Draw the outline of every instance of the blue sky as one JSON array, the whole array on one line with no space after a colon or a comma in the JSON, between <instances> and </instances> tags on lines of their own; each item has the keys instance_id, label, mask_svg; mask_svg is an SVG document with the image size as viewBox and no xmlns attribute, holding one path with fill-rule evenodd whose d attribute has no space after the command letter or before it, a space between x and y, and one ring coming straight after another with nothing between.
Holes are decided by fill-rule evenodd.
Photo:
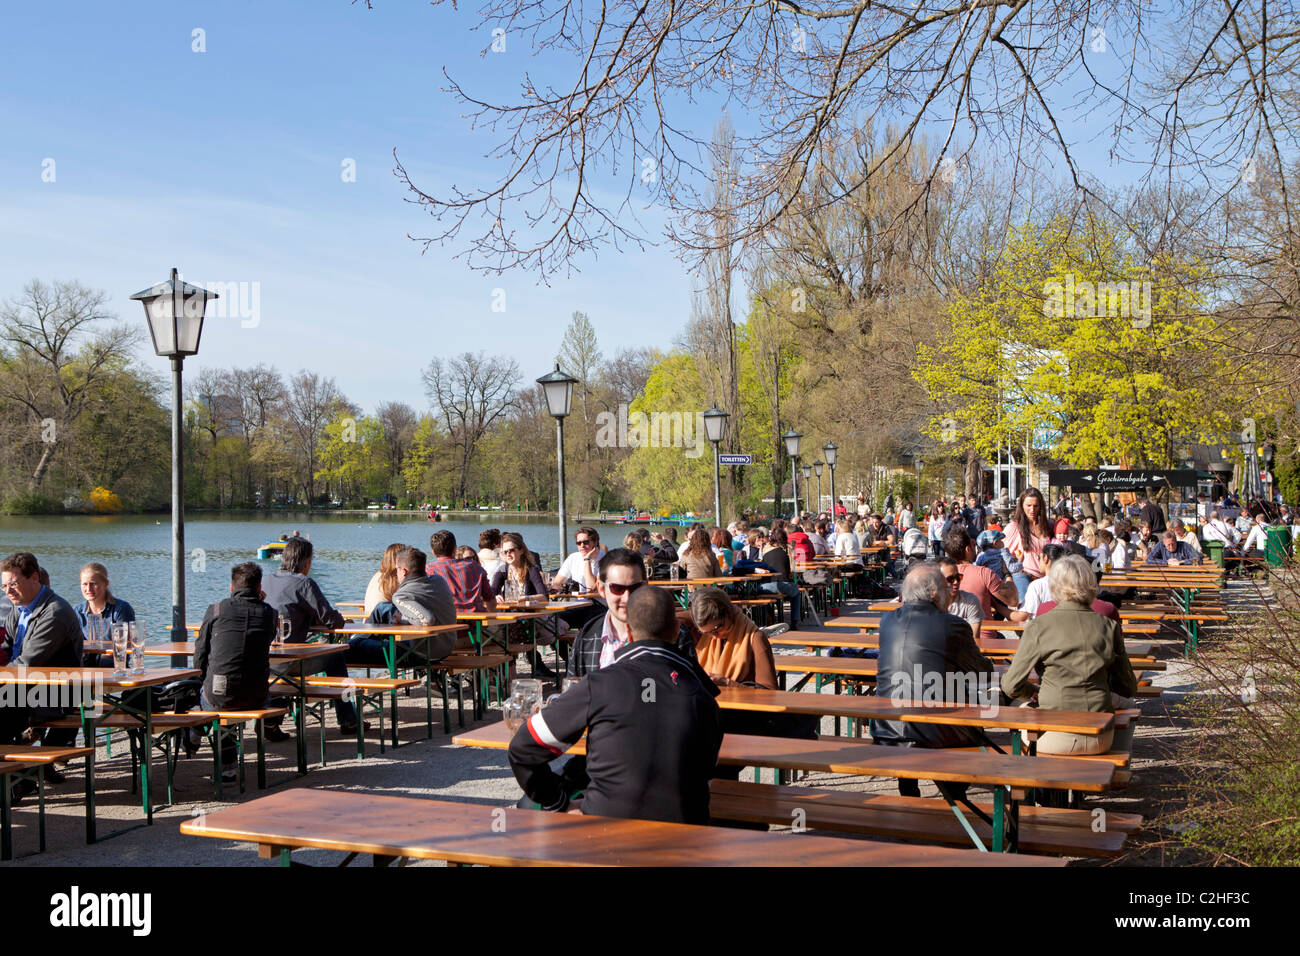
<instances>
[{"instance_id":1,"label":"blue sky","mask_svg":"<svg viewBox=\"0 0 1300 956\"><path fill-rule=\"evenodd\" d=\"M471 132L458 104L444 92L443 66L478 92L508 94L523 68L536 68L523 48L479 57L491 38L469 30L476 18L412 1L382 3L373 11L339 2L171 2L6 4L0 19L0 184L0 298L13 297L30 278L73 279L106 291L122 319L143 322L142 309L127 297L163 278L174 265L192 282L260 282L260 324L250 328L236 316L208 320L200 354L186 369L270 361L285 372L307 366L335 376L342 390L368 410L387 398L425 406L419 371L432 357L479 349L512 355L529 378L547 371L572 311L588 312L607 356L623 346L668 345L689 314L690 277L668 248L603 253L572 278L541 286L534 275L482 276L451 260L455 250L431 247L426 255L406 234L428 235L433 223L392 175L394 146L416 182L427 190L448 181L481 183L488 139ZM205 30L206 53L192 52L192 29ZM356 182L342 182L343 160L356 160ZM505 313L491 310L496 288L505 289ZM44 160L54 159L55 182L42 182ZM166 364L145 347L141 357L162 371Z\"/></svg>"},{"instance_id":2,"label":"blue sky","mask_svg":"<svg viewBox=\"0 0 1300 956\"><path fill-rule=\"evenodd\" d=\"M254 327L234 316L209 319L199 356L186 364L190 377L201 367L273 363L285 373L308 367L335 377L343 391L367 410L389 398L425 406L419 372L432 357L481 350L513 356L529 379L547 370L572 311L588 312L607 356L623 346L669 346L689 313L691 278L668 247L604 253L579 263L582 273L541 286L533 274L482 275L451 259L456 249L433 247L425 254L406 234L428 235L434 224L392 175L394 147L426 192L451 182L485 184L502 168L482 159L494 140L471 131L458 103L443 91L442 67L484 97L512 98L523 70L546 73L521 41L502 54L480 55L492 39L478 30L472 1L457 11L414 0L385 0L372 11L337 0L46 2L6 4L0 14L0 298L11 298L30 278L73 279L106 291L122 319L143 324L141 310L127 296L162 279L174 265L192 282L259 282L260 322ZM694 127L706 136L718 114L716 104L693 107ZM652 209L641 221L654 237L663 225ZM160 372L166 365L145 346L140 357ZM192 51L193 29L204 29L205 53ZM495 289L505 289L506 312L492 311ZM342 162L356 163L356 182L342 181ZM54 182L41 179L53 159Z\"/></svg>"}]
</instances>

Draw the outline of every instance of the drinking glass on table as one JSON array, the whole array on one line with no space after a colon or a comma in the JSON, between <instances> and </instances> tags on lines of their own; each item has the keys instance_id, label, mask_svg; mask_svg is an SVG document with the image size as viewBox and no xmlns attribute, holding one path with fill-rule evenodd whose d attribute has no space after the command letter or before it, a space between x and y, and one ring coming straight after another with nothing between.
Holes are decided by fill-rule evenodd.
<instances>
[{"instance_id":1,"label":"drinking glass on table","mask_svg":"<svg viewBox=\"0 0 1300 956\"><path fill-rule=\"evenodd\" d=\"M128 645L130 669L130 674L139 675L144 673L143 659L145 642L145 629L142 621L133 621L128 624Z\"/></svg>"},{"instance_id":2,"label":"drinking glass on table","mask_svg":"<svg viewBox=\"0 0 1300 956\"><path fill-rule=\"evenodd\" d=\"M112 651L114 668L113 677L126 677L129 640L128 623L122 622L113 624L111 628Z\"/></svg>"},{"instance_id":3,"label":"drinking glass on table","mask_svg":"<svg viewBox=\"0 0 1300 956\"><path fill-rule=\"evenodd\" d=\"M292 621L288 616L282 615L278 615L277 631L280 642L284 643L288 643L292 635Z\"/></svg>"},{"instance_id":4,"label":"drinking glass on table","mask_svg":"<svg viewBox=\"0 0 1300 956\"><path fill-rule=\"evenodd\" d=\"M517 730L527 720L541 709L543 688L541 680L527 679L519 679L511 682L511 695L503 707L506 724L511 731Z\"/></svg>"}]
</instances>

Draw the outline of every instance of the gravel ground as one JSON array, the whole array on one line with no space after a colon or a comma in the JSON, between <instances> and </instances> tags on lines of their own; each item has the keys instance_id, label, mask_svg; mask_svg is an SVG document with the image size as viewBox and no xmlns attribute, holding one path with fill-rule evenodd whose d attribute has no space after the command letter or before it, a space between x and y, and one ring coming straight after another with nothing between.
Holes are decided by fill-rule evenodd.
<instances>
[{"instance_id":1,"label":"gravel ground","mask_svg":"<svg viewBox=\"0 0 1300 956\"><path fill-rule=\"evenodd\" d=\"M178 824L194 816L257 797L254 762L249 759L248 791L240 797L228 785L226 803L212 799L210 749L191 759L180 759L176 774L176 804L155 811L153 826L144 825L139 800L130 793L130 760L120 735L111 761L102 746L97 756L97 814L100 842L84 845L84 786L79 763L68 767L66 783L47 787L48 852L37 853L35 797L30 797L15 810L14 846L17 859L3 866L263 866L250 845L180 835ZM425 740L423 693L399 700L402 746L379 754L376 725L369 735L366 759L356 759L354 740L340 737L331 717L327 730L328 766L319 765L319 728L308 722L309 774L298 777L293 741L268 746L268 783L271 789L309 787L462 801L490 806L511 806L521 794L509 769L505 752L456 747L441 732L439 699L435 699L435 737ZM1168 865L1179 860L1162 849L1159 813L1176 778L1177 739L1191 731L1171 713L1185 694L1197 692L1182 658L1182 643L1169 640L1158 652L1171 663L1167 672L1157 675L1156 684L1167 689L1163 700L1145 702L1134 740L1134 779L1128 788L1084 804L1144 814L1150 822L1133 840L1134 851L1118 862L1131 865ZM896 792L893 780L812 774L800 783L862 791ZM323 864L341 860L344 854L321 851L295 851L295 859ZM156 798L165 799L165 774L160 760L154 761ZM850 601L843 614L865 613L867 601ZM1246 598L1245 591L1229 585L1227 603ZM499 706L489 709L485 723L500 720ZM822 733L833 733L831 718L826 718ZM931 784L922 784L922 793L938 793ZM458 733L453 702L453 734Z\"/></svg>"}]
</instances>

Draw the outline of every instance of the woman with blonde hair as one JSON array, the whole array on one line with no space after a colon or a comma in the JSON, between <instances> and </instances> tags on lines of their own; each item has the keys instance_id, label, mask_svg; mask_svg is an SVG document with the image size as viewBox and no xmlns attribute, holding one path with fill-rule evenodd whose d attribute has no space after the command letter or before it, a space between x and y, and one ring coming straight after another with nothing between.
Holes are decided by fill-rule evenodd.
<instances>
[{"instance_id":1,"label":"woman with blonde hair","mask_svg":"<svg viewBox=\"0 0 1300 956\"><path fill-rule=\"evenodd\" d=\"M1107 713L1131 706L1130 697L1137 691L1137 681L1127 655L1120 623L1095 609L1098 591L1097 578L1086 560L1077 555L1066 555L1050 563L1048 582L1055 604L1027 624L1017 650L1001 681L1002 691L1012 698L1031 699L1036 691L1040 708ZM1132 746L1130 733L1117 739L1111 730L1099 735L1048 732L1038 736L1038 754L1079 755L1099 754ZM1036 686L1028 680L1038 667L1042 667L1041 683Z\"/></svg>"},{"instance_id":2,"label":"woman with blonde hair","mask_svg":"<svg viewBox=\"0 0 1300 956\"><path fill-rule=\"evenodd\" d=\"M387 546L381 559L380 567L371 578L367 586L364 598L364 611L368 619L377 605L389 602L398 585L396 563L397 554L409 546L401 543L394 543Z\"/></svg>"},{"instance_id":3,"label":"woman with blonde hair","mask_svg":"<svg viewBox=\"0 0 1300 956\"><path fill-rule=\"evenodd\" d=\"M74 608L84 633L88 625L88 616L98 616L100 620L107 624L136 621L136 615L131 605L125 601L116 598L111 590L106 566L99 562L88 562L80 571L80 585L84 600Z\"/></svg>"}]
</instances>

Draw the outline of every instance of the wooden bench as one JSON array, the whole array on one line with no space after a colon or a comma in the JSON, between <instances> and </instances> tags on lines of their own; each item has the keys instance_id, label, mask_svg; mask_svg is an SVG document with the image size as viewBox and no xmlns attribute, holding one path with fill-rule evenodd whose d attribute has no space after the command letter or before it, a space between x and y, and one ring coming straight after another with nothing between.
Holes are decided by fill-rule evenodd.
<instances>
[{"instance_id":1,"label":"wooden bench","mask_svg":"<svg viewBox=\"0 0 1300 956\"><path fill-rule=\"evenodd\" d=\"M220 745L224 736L223 728L237 728L238 733L234 734L237 751L239 793L245 792L245 777L243 735L243 726L253 722L257 749L257 784L259 791L266 788L265 720L283 718L289 711L285 708L276 707L246 710L193 710L186 712L192 716L201 716L213 719L212 730L207 734L214 750L214 785L217 800L223 799L224 794L222 785L223 761Z\"/></svg>"},{"instance_id":2,"label":"wooden bench","mask_svg":"<svg viewBox=\"0 0 1300 956\"><path fill-rule=\"evenodd\" d=\"M971 838L943 799L834 791L829 789L714 780L711 784L710 814L715 819L800 827L898 839L903 841L961 845L968 844ZM1091 810L1020 807L1019 850L1026 853L1108 858L1120 855L1128 836L1142 825L1141 815L1105 812L1103 829L1093 830L1096 818ZM983 841L991 840L991 825L978 817L972 824ZM989 803L973 803L980 812L991 817L995 807Z\"/></svg>"},{"instance_id":3,"label":"wooden bench","mask_svg":"<svg viewBox=\"0 0 1300 956\"><path fill-rule=\"evenodd\" d=\"M1060 866L1062 861L1047 857L986 853L946 847L918 846L824 836L792 839L787 834L488 806L427 799L299 788L266 796L180 824L181 834L256 843L259 856L289 867L293 849L315 848L348 853L345 864L361 854L371 854L377 867L402 859L435 859L463 865L640 866Z\"/></svg>"},{"instance_id":4,"label":"wooden bench","mask_svg":"<svg viewBox=\"0 0 1300 956\"><path fill-rule=\"evenodd\" d=\"M44 777L45 767L94 753L90 747L42 747L22 745L0 745L0 789L3 793L3 818L0 823L0 860L12 860L12 802L11 787L22 779L30 779L36 784L38 799L38 832L39 852L45 852L46 842ZM87 800L87 813L93 813L93 802ZM91 774L87 773L88 792L94 793L89 784Z\"/></svg>"},{"instance_id":5,"label":"wooden bench","mask_svg":"<svg viewBox=\"0 0 1300 956\"><path fill-rule=\"evenodd\" d=\"M146 725L143 719L116 711L96 721L96 730L123 729L127 731L132 764L130 793L138 793L139 783L137 769L151 757L153 748L160 750L164 755L167 771L167 803L174 803L174 772L180 750L177 746L180 735L191 728L212 727L215 717L188 713L178 714L169 712L151 713L150 718L151 740L143 740ZM79 717L67 716L40 722L37 726L48 729L81 730L83 725ZM88 781L88 800L93 804L93 781ZM220 785L220 771L215 774L218 789ZM144 801L149 804L149 794L143 794ZM93 741L85 741L87 747L93 746ZM87 810L93 817L93 805Z\"/></svg>"},{"instance_id":6,"label":"wooden bench","mask_svg":"<svg viewBox=\"0 0 1300 956\"><path fill-rule=\"evenodd\" d=\"M364 714L367 707L378 713L380 750L385 753L383 696L388 693L392 699L392 718L394 726L394 746L398 746L396 692L422 684L423 680L416 678L369 677L337 677L315 675L305 678L302 695L308 713L318 721L320 728L320 749L322 766L327 765L325 724L326 720L325 708L329 704L340 701L357 703L356 737L358 758L365 757ZM270 696L293 696L295 691L291 684L271 684L269 691Z\"/></svg>"}]
</instances>

